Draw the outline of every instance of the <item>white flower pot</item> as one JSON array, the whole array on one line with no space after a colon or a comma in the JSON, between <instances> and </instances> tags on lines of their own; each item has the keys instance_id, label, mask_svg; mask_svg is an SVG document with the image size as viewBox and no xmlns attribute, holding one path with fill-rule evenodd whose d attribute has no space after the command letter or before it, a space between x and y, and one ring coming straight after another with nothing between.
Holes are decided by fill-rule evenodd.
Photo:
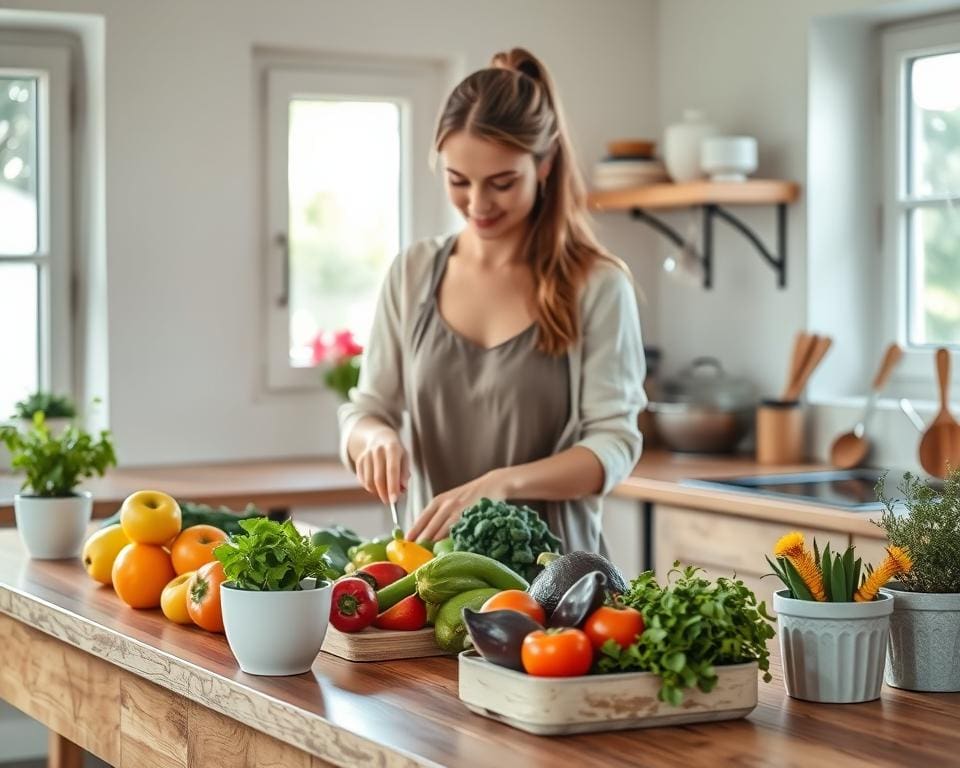
<instances>
[{"instance_id":1,"label":"white flower pot","mask_svg":"<svg viewBox=\"0 0 960 768\"><path fill-rule=\"evenodd\" d=\"M704 121L703 115L698 110L685 110L683 121L666 127L664 138L664 163L673 182L687 182L702 178L704 173L701 167L701 144L704 139L717 134L717 129Z\"/></svg>"},{"instance_id":2,"label":"white flower pot","mask_svg":"<svg viewBox=\"0 0 960 768\"><path fill-rule=\"evenodd\" d=\"M45 419L45 423L49 430L51 436L59 437L70 424L74 423L75 419L71 417L58 417ZM30 430L33 426L32 420L28 419L18 419L18 430L24 434Z\"/></svg>"},{"instance_id":3,"label":"white flower pot","mask_svg":"<svg viewBox=\"0 0 960 768\"><path fill-rule=\"evenodd\" d=\"M259 591L239 590L226 581L221 588L221 602L225 633L228 643L242 671L250 674L276 676L301 674L309 671L322 646L329 620L332 585L297 591Z\"/></svg>"},{"instance_id":4,"label":"white flower pot","mask_svg":"<svg viewBox=\"0 0 960 768\"><path fill-rule=\"evenodd\" d=\"M789 599L789 590L780 590L774 594L785 683L788 695L795 698L824 703L854 703L874 700L880 697L890 620L894 601L890 594L882 592L876 600L868 603L847 602L837 603Z\"/></svg>"},{"instance_id":5,"label":"white flower pot","mask_svg":"<svg viewBox=\"0 0 960 768\"><path fill-rule=\"evenodd\" d=\"M78 557L92 516L93 498L89 491L79 491L75 496L50 498L23 494L17 494L14 501L16 524L29 555L35 559L62 559Z\"/></svg>"},{"instance_id":6,"label":"white flower pot","mask_svg":"<svg viewBox=\"0 0 960 768\"><path fill-rule=\"evenodd\" d=\"M885 588L895 597L885 673L886 684L899 688L917 691L942 692L960 692L960 594L915 593L899 590L894 582Z\"/></svg>"}]
</instances>

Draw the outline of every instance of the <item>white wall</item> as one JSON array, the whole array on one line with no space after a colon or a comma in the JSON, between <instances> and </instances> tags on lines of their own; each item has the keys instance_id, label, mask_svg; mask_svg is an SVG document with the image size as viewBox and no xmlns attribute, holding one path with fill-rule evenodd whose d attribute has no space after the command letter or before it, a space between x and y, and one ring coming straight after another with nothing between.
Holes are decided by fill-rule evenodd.
<instances>
[{"instance_id":1,"label":"white wall","mask_svg":"<svg viewBox=\"0 0 960 768\"><path fill-rule=\"evenodd\" d=\"M109 420L124 464L335 452L334 398L328 394L266 395L262 388L261 291L260 217L252 58L253 47L428 57L448 61L463 74L486 64L492 52L518 44L527 46L549 64L560 87L585 167L602 153L606 138L654 134L656 1L608 0L598 5L571 0L496 1L483 4L419 0L400 3L203 0L172 0L156 3L121 0L13 0L8 8L97 14L105 18L107 275ZM601 222L605 242L633 262L644 237L625 221ZM637 278L647 283L643 261Z\"/></svg>"}]
</instances>

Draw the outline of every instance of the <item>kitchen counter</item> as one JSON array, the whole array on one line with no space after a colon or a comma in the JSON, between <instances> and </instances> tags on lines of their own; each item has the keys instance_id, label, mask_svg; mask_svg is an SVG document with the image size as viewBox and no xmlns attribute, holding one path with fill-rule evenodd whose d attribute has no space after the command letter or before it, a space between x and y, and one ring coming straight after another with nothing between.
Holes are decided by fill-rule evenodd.
<instances>
[{"instance_id":1,"label":"kitchen counter","mask_svg":"<svg viewBox=\"0 0 960 768\"><path fill-rule=\"evenodd\" d=\"M223 637L169 623L157 610L136 611L121 604L112 591L87 579L77 561L34 561L27 559L14 530L0 531L0 696L63 736L116 766L216 768L270 764L318 768L327 765L436 766L601 766L832 765L856 766L949 765L960 750L960 694L921 695L884 688L882 700L860 705L818 705L787 699L775 661L773 683L760 685L760 704L747 719L721 723L554 738L533 736L467 712L457 697L457 663L450 658L355 664L321 653L309 674L284 678L250 677L239 670Z\"/></svg>"}]
</instances>

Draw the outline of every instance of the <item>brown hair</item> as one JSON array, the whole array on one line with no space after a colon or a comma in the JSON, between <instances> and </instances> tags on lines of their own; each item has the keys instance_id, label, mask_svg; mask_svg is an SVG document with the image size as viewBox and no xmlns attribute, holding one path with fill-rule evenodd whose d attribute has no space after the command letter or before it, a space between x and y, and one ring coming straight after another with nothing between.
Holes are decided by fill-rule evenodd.
<instances>
[{"instance_id":1,"label":"brown hair","mask_svg":"<svg viewBox=\"0 0 960 768\"><path fill-rule=\"evenodd\" d=\"M607 260L626 269L622 262L608 254L598 243L587 220L584 186L577 167L560 105L552 81L543 63L523 48L514 48L508 52L494 54L490 67L471 74L454 89L442 110L435 137L435 150L439 151L446 138L452 133L465 130L476 136L531 153L538 165L545 160L553 163L531 215L531 228L525 247L536 281L540 350L553 355L563 354L579 337L579 295L590 269L599 260Z\"/></svg>"}]
</instances>

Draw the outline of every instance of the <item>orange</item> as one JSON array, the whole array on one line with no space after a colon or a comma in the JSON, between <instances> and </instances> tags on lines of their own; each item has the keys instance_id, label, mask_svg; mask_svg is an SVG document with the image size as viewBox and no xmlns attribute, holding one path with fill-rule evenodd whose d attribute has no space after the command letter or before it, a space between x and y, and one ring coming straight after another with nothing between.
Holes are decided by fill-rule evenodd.
<instances>
[{"instance_id":1,"label":"orange","mask_svg":"<svg viewBox=\"0 0 960 768\"><path fill-rule=\"evenodd\" d=\"M187 609L187 592L189 579L193 576L193 572L188 572L177 576L166 585L161 594L161 608L164 616L175 623L192 625L193 623Z\"/></svg>"},{"instance_id":2,"label":"orange","mask_svg":"<svg viewBox=\"0 0 960 768\"><path fill-rule=\"evenodd\" d=\"M165 544L178 535L181 528L182 515L178 503L166 493L152 490L142 490L129 495L122 504L120 512L120 522L124 532L132 542L159 545Z\"/></svg>"},{"instance_id":3,"label":"orange","mask_svg":"<svg viewBox=\"0 0 960 768\"><path fill-rule=\"evenodd\" d=\"M488 599L481 608L481 612L486 612L498 610L513 610L525 614L541 625L546 625L546 614L544 608L531 596L522 590L511 589L499 592Z\"/></svg>"},{"instance_id":4,"label":"orange","mask_svg":"<svg viewBox=\"0 0 960 768\"><path fill-rule=\"evenodd\" d=\"M187 610L194 623L206 630L212 632L223 632L224 628L222 616L220 590L222 584L226 579L222 564L217 561L202 566L191 578L188 583L187 600Z\"/></svg>"},{"instance_id":5,"label":"orange","mask_svg":"<svg viewBox=\"0 0 960 768\"><path fill-rule=\"evenodd\" d=\"M213 550L228 539L227 534L220 529L210 525L202 524L192 526L182 531L175 540L170 550L174 569L178 574L198 570L202 565L215 560Z\"/></svg>"},{"instance_id":6,"label":"orange","mask_svg":"<svg viewBox=\"0 0 960 768\"><path fill-rule=\"evenodd\" d=\"M135 608L154 608L160 606L163 589L176 575L169 556L160 546L147 544L132 543L122 549L114 562L112 573L112 582L117 595L127 604Z\"/></svg>"}]
</instances>

